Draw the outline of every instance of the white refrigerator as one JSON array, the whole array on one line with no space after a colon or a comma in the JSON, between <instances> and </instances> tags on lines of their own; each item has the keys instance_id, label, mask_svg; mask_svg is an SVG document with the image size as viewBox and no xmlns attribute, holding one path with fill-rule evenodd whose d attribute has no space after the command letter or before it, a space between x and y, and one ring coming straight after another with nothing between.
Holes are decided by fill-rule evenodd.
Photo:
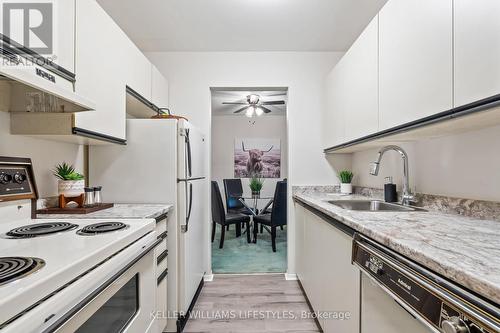
<instances>
[{"instance_id":1,"label":"white refrigerator","mask_svg":"<svg viewBox=\"0 0 500 333\"><path fill-rule=\"evenodd\" d=\"M176 331L176 317L187 312L202 281L208 263L205 262L208 257L205 250L208 246L208 185L205 172L205 163L206 145L204 135L186 120L161 119L128 119L127 124L127 145L90 146L89 155L89 181L92 186L102 185L103 201L117 203L173 203L175 208L169 219L167 244L169 252L168 257L167 297L168 309L168 331Z\"/></svg>"}]
</instances>

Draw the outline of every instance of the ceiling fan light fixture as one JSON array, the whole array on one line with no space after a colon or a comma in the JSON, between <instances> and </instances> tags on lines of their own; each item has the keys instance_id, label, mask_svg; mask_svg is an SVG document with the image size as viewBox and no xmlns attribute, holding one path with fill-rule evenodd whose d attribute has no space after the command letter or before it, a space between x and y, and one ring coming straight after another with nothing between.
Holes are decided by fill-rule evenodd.
<instances>
[{"instance_id":1,"label":"ceiling fan light fixture","mask_svg":"<svg viewBox=\"0 0 500 333\"><path fill-rule=\"evenodd\" d=\"M264 112L264 110L260 107L256 107L255 110L255 114L258 116L262 116Z\"/></svg>"},{"instance_id":2,"label":"ceiling fan light fixture","mask_svg":"<svg viewBox=\"0 0 500 333\"><path fill-rule=\"evenodd\" d=\"M250 118L253 117L253 116L255 112L255 107L248 107L245 113L246 116Z\"/></svg>"},{"instance_id":3,"label":"ceiling fan light fixture","mask_svg":"<svg viewBox=\"0 0 500 333\"><path fill-rule=\"evenodd\" d=\"M256 94L251 94L247 96L247 102L250 104L257 104L259 102L260 98L260 96Z\"/></svg>"}]
</instances>

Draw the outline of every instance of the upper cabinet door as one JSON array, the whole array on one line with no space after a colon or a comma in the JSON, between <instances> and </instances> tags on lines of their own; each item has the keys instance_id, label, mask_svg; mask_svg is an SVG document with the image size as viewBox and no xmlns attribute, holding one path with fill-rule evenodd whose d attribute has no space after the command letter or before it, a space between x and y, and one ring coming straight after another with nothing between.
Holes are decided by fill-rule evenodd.
<instances>
[{"instance_id":1,"label":"upper cabinet door","mask_svg":"<svg viewBox=\"0 0 500 333\"><path fill-rule=\"evenodd\" d=\"M75 72L75 7L76 9L75 0L60 0L55 3L55 15L57 27L55 34L56 42L54 51L55 55L54 63L73 73Z\"/></svg>"},{"instance_id":2,"label":"upper cabinet door","mask_svg":"<svg viewBox=\"0 0 500 333\"><path fill-rule=\"evenodd\" d=\"M126 85L133 89L143 97L149 101L151 101L152 73L152 64L133 42L127 38L125 55L127 63L121 71L125 71L125 75Z\"/></svg>"},{"instance_id":3,"label":"upper cabinet door","mask_svg":"<svg viewBox=\"0 0 500 333\"><path fill-rule=\"evenodd\" d=\"M345 125L344 112L346 103L345 98L345 86L343 80L345 77L344 72L345 74L342 58L341 60L326 77L325 84L326 106L326 111L323 123L323 130L324 146L327 148L335 146L345 141Z\"/></svg>"},{"instance_id":4,"label":"upper cabinet door","mask_svg":"<svg viewBox=\"0 0 500 333\"><path fill-rule=\"evenodd\" d=\"M95 0L78 0L76 10L77 14L76 29L76 92L94 101L96 108L95 112L82 113L75 115L75 126L84 129L125 140L126 117L125 106L126 101L125 72L129 70L128 65L127 43L130 42L127 37Z\"/></svg>"},{"instance_id":5,"label":"upper cabinet door","mask_svg":"<svg viewBox=\"0 0 500 333\"><path fill-rule=\"evenodd\" d=\"M3 17L10 19L9 30L4 30L4 24L0 24L0 32L10 38L16 46L20 45L33 51L45 58L50 59L53 64L60 66L74 74L75 30L75 0L56 0L52 2L36 3L41 1L2 1L1 13ZM28 30L23 29L26 24L39 24L45 33L38 35ZM48 30L49 34L45 34Z\"/></svg>"},{"instance_id":6,"label":"upper cabinet door","mask_svg":"<svg viewBox=\"0 0 500 333\"><path fill-rule=\"evenodd\" d=\"M488 97L495 95L500 93L500 0L454 0L454 35L455 41L454 45L455 65L455 106L459 106Z\"/></svg>"},{"instance_id":7,"label":"upper cabinet door","mask_svg":"<svg viewBox=\"0 0 500 333\"><path fill-rule=\"evenodd\" d=\"M326 113L323 127L325 146L327 148L376 132L378 128L378 15L370 23L353 45L329 74L326 79L325 85L326 89Z\"/></svg>"},{"instance_id":8,"label":"upper cabinet door","mask_svg":"<svg viewBox=\"0 0 500 333\"><path fill-rule=\"evenodd\" d=\"M375 132L378 130L378 14L370 23L360 36L345 55L343 59L345 68L343 81L346 104L344 109L345 121L345 140L348 141L356 139Z\"/></svg>"},{"instance_id":9,"label":"upper cabinet door","mask_svg":"<svg viewBox=\"0 0 500 333\"><path fill-rule=\"evenodd\" d=\"M380 98L379 102L380 130L399 125L452 108L452 56L452 0L390 0L382 9L379 14L379 80ZM469 1L475 5L477 1Z\"/></svg>"},{"instance_id":10,"label":"upper cabinet door","mask_svg":"<svg viewBox=\"0 0 500 333\"><path fill-rule=\"evenodd\" d=\"M151 96L153 104L160 108L168 108L168 99L169 95L168 86L168 82L158 69L152 64L152 74L151 72L152 80L152 96Z\"/></svg>"}]
</instances>

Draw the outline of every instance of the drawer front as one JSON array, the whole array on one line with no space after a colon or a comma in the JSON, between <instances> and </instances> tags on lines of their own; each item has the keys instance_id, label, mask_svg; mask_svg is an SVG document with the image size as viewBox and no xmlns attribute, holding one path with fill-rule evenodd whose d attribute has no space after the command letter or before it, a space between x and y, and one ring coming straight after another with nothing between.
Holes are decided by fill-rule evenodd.
<instances>
[{"instance_id":1,"label":"drawer front","mask_svg":"<svg viewBox=\"0 0 500 333\"><path fill-rule=\"evenodd\" d=\"M156 277L159 278L162 273L167 269L167 258L164 258L158 265L157 263L156 272Z\"/></svg>"}]
</instances>

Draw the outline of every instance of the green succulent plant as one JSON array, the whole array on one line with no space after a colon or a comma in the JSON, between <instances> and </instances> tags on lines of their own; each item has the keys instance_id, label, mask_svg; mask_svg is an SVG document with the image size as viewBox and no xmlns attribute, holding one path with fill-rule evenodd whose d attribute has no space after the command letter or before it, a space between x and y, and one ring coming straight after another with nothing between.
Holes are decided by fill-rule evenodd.
<instances>
[{"instance_id":1,"label":"green succulent plant","mask_svg":"<svg viewBox=\"0 0 500 333\"><path fill-rule=\"evenodd\" d=\"M74 166L65 162L63 162L57 165L56 165L53 171L53 175L57 178L61 180L81 180L85 179L83 175L75 171Z\"/></svg>"},{"instance_id":2,"label":"green succulent plant","mask_svg":"<svg viewBox=\"0 0 500 333\"><path fill-rule=\"evenodd\" d=\"M252 175L251 180L250 178L249 186L252 192L260 192L263 186L264 182L264 180L258 175Z\"/></svg>"},{"instance_id":3,"label":"green succulent plant","mask_svg":"<svg viewBox=\"0 0 500 333\"><path fill-rule=\"evenodd\" d=\"M351 171L347 170L344 170L339 172L339 177L342 183L346 184L350 184L352 180L354 175Z\"/></svg>"}]
</instances>

